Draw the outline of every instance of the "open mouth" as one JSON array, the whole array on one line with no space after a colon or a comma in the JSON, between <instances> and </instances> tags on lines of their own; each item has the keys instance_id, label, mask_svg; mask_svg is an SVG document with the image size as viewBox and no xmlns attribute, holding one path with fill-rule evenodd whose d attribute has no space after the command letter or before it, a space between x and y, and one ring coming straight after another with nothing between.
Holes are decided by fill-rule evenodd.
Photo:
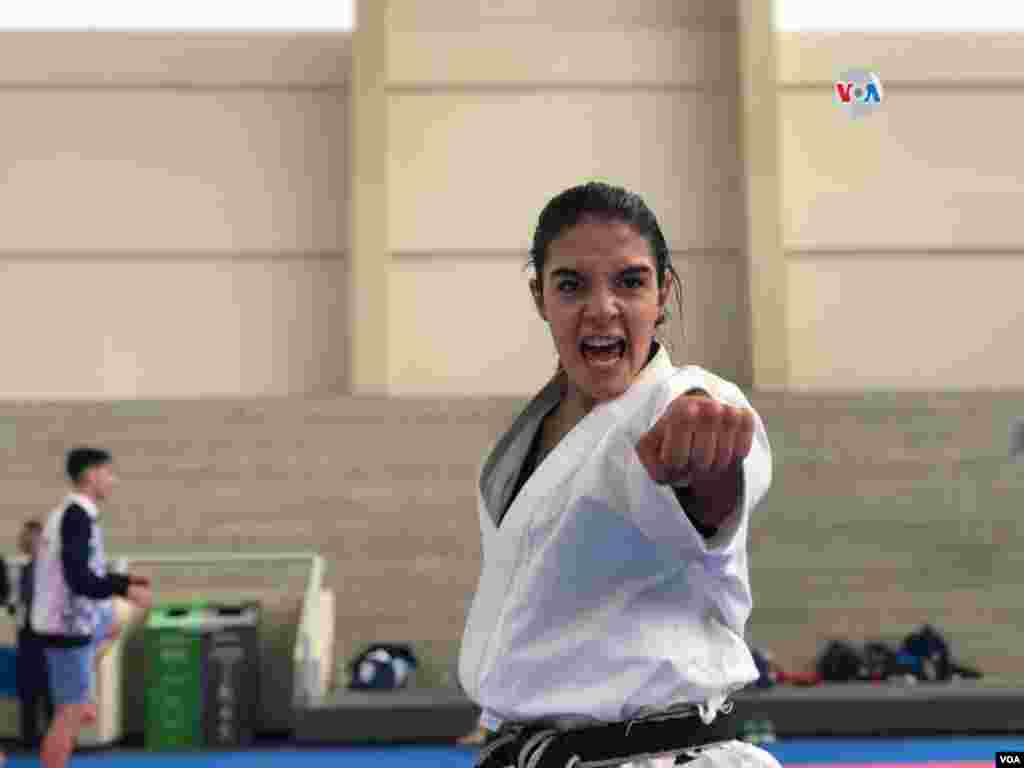
<instances>
[{"instance_id":1,"label":"open mouth","mask_svg":"<svg viewBox=\"0 0 1024 768\"><path fill-rule=\"evenodd\" d=\"M580 353L589 364L597 366L608 366L613 365L623 358L626 350L626 340L616 336L589 336L583 338L580 343Z\"/></svg>"}]
</instances>

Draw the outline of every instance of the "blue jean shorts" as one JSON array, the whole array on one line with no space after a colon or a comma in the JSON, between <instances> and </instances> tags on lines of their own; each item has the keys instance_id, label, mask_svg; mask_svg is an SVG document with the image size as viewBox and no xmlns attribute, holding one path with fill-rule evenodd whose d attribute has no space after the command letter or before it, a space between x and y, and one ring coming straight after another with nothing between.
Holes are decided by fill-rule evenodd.
<instances>
[{"instance_id":1,"label":"blue jean shorts","mask_svg":"<svg viewBox=\"0 0 1024 768\"><path fill-rule=\"evenodd\" d=\"M98 648L104 641L111 630L114 620L114 612L111 603L106 603L99 610L97 626L92 639L87 645L72 647L47 647L45 651L50 689L54 706L92 703L95 698L95 673L94 662Z\"/></svg>"}]
</instances>

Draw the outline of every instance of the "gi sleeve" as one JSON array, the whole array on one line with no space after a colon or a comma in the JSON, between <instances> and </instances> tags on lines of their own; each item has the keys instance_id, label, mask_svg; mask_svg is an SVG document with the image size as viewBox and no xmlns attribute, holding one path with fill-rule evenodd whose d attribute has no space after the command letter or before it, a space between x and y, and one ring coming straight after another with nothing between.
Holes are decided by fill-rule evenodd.
<instances>
[{"instance_id":1,"label":"gi sleeve","mask_svg":"<svg viewBox=\"0 0 1024 768\"><path fill-rule=\"evenodd\" d=\"M772 479L771 451L764 425L759 415L754 412L755 430L751 452L742 462L742 487L736 510L726 518L716 531L698 529L688 515L675 489L653 483L633 449L626 472L630 512L637 524L650 535L662 541L672 542L683 552L690 556L728 556L738 549L744 549L747 524L753 510L766 494ZM702 389L719 402L734 406L754 409L739 388L700 368L694 366L681 369L668 380L644 429L652 429L674 399L694 389Z\"/></svg>"},{"instance_id":2,"label":"gi sleeve","mask_svg":"<svg viewBox=\"0 0 1024 768\"><path fill-rule=\"evenodd\" d=\"M729 406L751 410L754 416L754 433L751 450L742 463L741 486L737 507L723 522L719 529L705 539L706 552L724 552L730 550L741 531L745 532L750 516L754 509L766 495L772 481L772 456L766 430L762 420L746 397L737 386L705 370L692 367L682 369L671 381L661 414L673 399L694 389L702 389L718 402Z\"/></svg>"}]
</instances>

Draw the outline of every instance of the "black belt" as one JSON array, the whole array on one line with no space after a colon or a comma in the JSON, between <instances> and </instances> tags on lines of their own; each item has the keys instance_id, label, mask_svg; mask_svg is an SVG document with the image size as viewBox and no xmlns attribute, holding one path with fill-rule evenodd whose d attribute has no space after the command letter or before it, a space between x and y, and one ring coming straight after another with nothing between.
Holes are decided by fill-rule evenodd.
<instances>
[{"instance_id":1,"label":"black belt","mask_svg":"<svg viewBox=\"0 0 1024 768\"><path fill-rule=\"evenodd\" d=\"M591 726L561 731L542 726L520 725L503 728L491 741L481 748L476 764L477 768L605 768L654 757L682 756L698 747L719 739L721 730L704 723L694 709L675 713L663 713L626 722ZM730 712L732 708L728 705L720 711L719 717Z\"/></svg>"}]
</instances>

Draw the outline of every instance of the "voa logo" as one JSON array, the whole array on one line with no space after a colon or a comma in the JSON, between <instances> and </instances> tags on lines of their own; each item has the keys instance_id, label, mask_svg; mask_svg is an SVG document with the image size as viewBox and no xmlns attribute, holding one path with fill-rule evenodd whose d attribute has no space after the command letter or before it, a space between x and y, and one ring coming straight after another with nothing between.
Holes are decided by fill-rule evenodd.
<instances>
[{"instance_id":1,"label":"voa logo","mask_svg":"<svg viewBox=\"0 0 1024 768\"><path fill-rule=\"evenodd\" d=\"M834 84L834 100L853 119L869 114L880 106L884 98L882 83L877 74L866 70L854 69L842 73Z\"/></svg>"}]
</instances>

